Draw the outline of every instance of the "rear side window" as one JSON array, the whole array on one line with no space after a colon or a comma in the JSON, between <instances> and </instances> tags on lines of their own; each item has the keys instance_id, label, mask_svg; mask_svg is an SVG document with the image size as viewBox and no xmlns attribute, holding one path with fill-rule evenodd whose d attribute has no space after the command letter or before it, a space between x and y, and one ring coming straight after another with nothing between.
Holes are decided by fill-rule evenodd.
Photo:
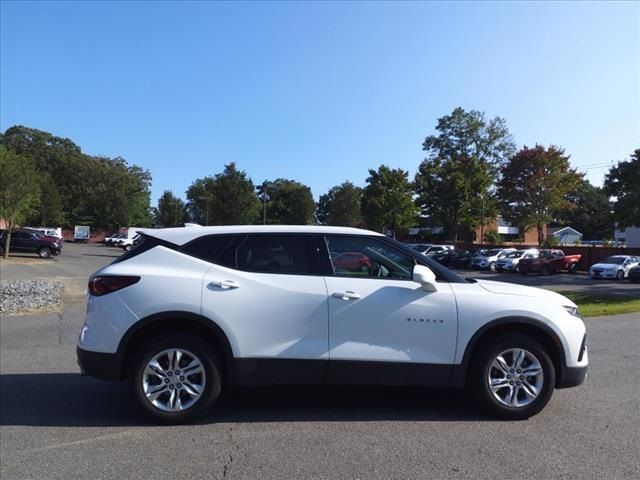
<instances>
[{"instance_id":1,"label":"rear side window","mask_svg":"<svg viewBox=\"0 0 640 480\"><path fill-rule=\"evenodd\" d=\"M315 238L293 235L250 235L235 251L236 268L243 271L261 273L270 273L296 275L310 275L315 273L313 253Z\"/></svg>"},{"instance_id":2,"label":"rear side window","mask_svg":"<svg viewBox=\"0 0 640 480\"><path fill-rule=\"evenodd\" d=\"M193 240L183 247L183 252L187 254L210 262L232 267L235 262L227 260L221 261L227 247L236 239L236 235L208 235Z\"/></svg>"}]
</instances>

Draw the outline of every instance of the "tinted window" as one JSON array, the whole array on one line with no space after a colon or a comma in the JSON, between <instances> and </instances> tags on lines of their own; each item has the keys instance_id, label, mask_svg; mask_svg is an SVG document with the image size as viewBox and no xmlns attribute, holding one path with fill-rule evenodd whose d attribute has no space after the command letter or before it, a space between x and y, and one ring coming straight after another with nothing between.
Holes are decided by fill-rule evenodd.
<instances>
[{"instance_id":1,"label":"tinted window","mask_svg":"<svg viewBox=\"0 0 640 480\"><path fill-rule=\"evenodd\" d=\"M313 274L312 260L309 246L311 242L315 242L312 238L292 235L251 235L237 248L235 254L236 268L244 271L262 273L272 273L296 275L304 275Z\"/></svg>"},{"instance_id":2,"label":"tinted window","mask_svg":"<svg viewBox=\"0 0 640 480\"><path fill-rule=\"evenodd\" d=\"M211 235L196 238L183 247L183 251L188 254L208 261L214 263L219 263L225 266L235 267L235 260L232 256L230 261L224 261L220 263L219 260L227 247L235 237L235 235Z\"/></svg>"},{"instance_id":3,"label":"tinted window","mask_svg":"<svg viewBox=\"0 0 640 480\"><path fill-rule=\"evenodd\" d=\"M326 236L329 251L333 253L331 259L334 275L351 277L374 278L411 279L415 262L414 258L403 252L394 248L389 245L374 238L341 236Z\"/></svg>"}]
</instances>

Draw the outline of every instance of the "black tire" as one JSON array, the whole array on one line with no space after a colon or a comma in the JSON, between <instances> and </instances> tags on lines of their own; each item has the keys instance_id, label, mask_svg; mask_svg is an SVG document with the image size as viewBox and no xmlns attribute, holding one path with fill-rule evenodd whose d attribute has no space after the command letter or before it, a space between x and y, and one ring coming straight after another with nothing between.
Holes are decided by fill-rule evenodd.
<instances>
[{"instance_id":1,"label":"black tire","mask_svg":"<svg viewBox=\"0 0 640 480\"><path fill-rule=\"evenodd\" d=\"M42 247L38 249L38 254L40 258L48 258L52 256L52 251L50 248L46 247Z\"/></svg>"},{"instance_id":2,"label":"black tire","mask_svg":"<svg viewBox=\"0 0 640 480\"><path fill-rule=\"evenodd\" d=\"M578 265L577 263L573 263L569 266L569 270L568 270L570 274L576 274L578 269Z\"/></svg>"},{"instance_id":3,"label":"black tire","mask_svg":"<svg viewBox=\"0 0 640 480\"><path fill-rule=\"evenodd\" d=\"M556 381L556 375L552 360L543 346L534 339L526 335L515 333L504 333L490 338L482 344L473 356L469 371L469 383L474 400L479 407L490 415L511 420L521 420L526 419L540 412L548 403L552 395ZM500 353L513 348L524 349L535 355L541 365L544 379L539 394L530 404L520 407L511 407L503 404L495 398L489 387L489 374L493 361Z\"/></svg>"},{"instance_id":4,"label":"black tire","mask_svg":"<svg viewBox=\"0 0 640 480\"><path fill-rule=\"evenodd\" d=\"M489 269L490 271L495 273L497 269L496 263L495 262L491 262L489 266Z\"/></svg>"},{"instance_id":5,"label":"black tire","mask_svg":"<svg viewBox=\"0 0 640 480\"><path fill-rule=\"evenodd\" d=\"M617 281L621 281L624 280L624 271L620 270L616 273L616 279Z\"/></svg>"},{"instance_id":6,"label":"black tire","mask_svg":"<svg viewBox=\"0 0 640 480\"><path fill-rule=\"evenodd\" d=\"M127 252L131 250L132 250L132 245L126 245L124 248L125 251Z\"/></svg>"},{"instance_id":7,"label":"black tire","mask_svg":"<svg viewBox=\"0 0 640 480\"><path fill-rule=\"evenodd\" d=\"M548 276L550 274L550 270L548 266L549 265L543 265L541 270L541 274L544 276Z\"/></svg>"},{"instance_id":8,"label":"black tire","mask_svg":"<svg viewBox=\"0 0 640 480\"><path fill-rule=\"evenodd\" d=\"M520 274L524 276L527 276L528 275L528 271L526 270L520 270Z\"/></svg>"},{"instance_id":9,"label":"black tire","mask_svg":"<svg viewBox=\"0 0 640 480\"><path fill-rule=\"evenodd\" d=\"M630 282L633 283L640 283L640 278L630 278Z\"/></svg>"},{"instance_id":10,"label":"black tire","mask_svg":"<svg viewBox=\"0 0 640 480\"><path fill-rule=\"evenodd\" d=\"M133 358L129 366L128 378L130 387L137 402L147 414L151 415L156 420L165 424L179 424L188 422L203 414L207 409L211 407L220 395L223 381L221 365L212 347L196 336L185 334L173 334L150 339ZM148 362L156 355L166 350L175 348L183 349L194 354L200 361L204 369L206 379L203 392L193 405L181 411L175 412L166 412L155 406L147 399L143 390L143 374Z\"/></svg>"}]
</instances>

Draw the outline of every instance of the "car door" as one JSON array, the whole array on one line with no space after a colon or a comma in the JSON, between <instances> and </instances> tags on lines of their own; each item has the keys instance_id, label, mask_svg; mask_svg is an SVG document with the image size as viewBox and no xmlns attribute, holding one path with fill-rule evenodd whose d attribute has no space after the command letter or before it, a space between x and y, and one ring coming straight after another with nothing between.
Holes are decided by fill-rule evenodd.
<instances>
[{"instance_id":1,"label":"car door","mask_svg":"<svg viewBox=\"0 0 640 480\"><path fill-rule=\"evenodd\" d=\"M234 240L205 275L202 292L202 314L212 319L228 334L236 360L236 379L239 384L269 384L324 383L328 359L328 303L326 286L321 272L316 237L312 235L251 234Z\"/></svg>"},{"instance_id":2,"label":"car door","mask_svg":"<svg viewBox=\"0 0 640 480\"><path fill-rule=\"evenodd\" d=\"M24 232L16 231L11 235L10 244L10 248L16 251L22 251L20 252L29 251L33 251L34 249L29 240L30 235Z\"/></svg>"},{"instance_id":3,"label":"car door","mask_svg":"<svg viewBox=\"0 0 640 480\"><path fill-rule=\"evenodd\" d=\"M329 383L400 384L441 385L447 381L454 358L457 330L457 314L455 298L448 282L438 282L437 292L425 292L419 284L412 281L412 269L416 262L415 257L385 241L383 237L365 236L328 235L323 253L328 258L328 250L359 252L369 259L370 269L349 269L328 263L331 270L325 278L329 295Z\"/></svg>"}]
</instances>

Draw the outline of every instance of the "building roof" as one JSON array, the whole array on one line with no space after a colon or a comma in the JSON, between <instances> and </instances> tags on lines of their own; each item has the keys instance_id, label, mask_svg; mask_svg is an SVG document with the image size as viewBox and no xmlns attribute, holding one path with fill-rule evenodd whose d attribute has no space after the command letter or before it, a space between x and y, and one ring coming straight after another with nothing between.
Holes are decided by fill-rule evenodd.
<instances>
[{"instance_id":1,"label":"building roof","mask_svg":"<svg viewBox=\"0 0 640 480\"><path fill-rule=\"evenodd\" d=\"M571 227L567 226L565 227L560 227L548 228L548 233L553 235L555 236L560 233L572 233L579 236L580 236L584 235L580 232Z\"/></svg>"},{"instance_id":2,"label":"building roof","mask_svg":"<svg viewBox=\"0 0 640 480\"><path fill-rule=\"evenodd\" d=\"M170 242L177 245L182 245L194 239L204 235L238 233L236 234L259 233L307 233L330 234L353 234L382 236L382 234L377 232L349 227L322 226L284 225L241 225L239 226L196 226L156 229L139 229L138 231L144 234Z\"/></svg>"}]
</instances>

